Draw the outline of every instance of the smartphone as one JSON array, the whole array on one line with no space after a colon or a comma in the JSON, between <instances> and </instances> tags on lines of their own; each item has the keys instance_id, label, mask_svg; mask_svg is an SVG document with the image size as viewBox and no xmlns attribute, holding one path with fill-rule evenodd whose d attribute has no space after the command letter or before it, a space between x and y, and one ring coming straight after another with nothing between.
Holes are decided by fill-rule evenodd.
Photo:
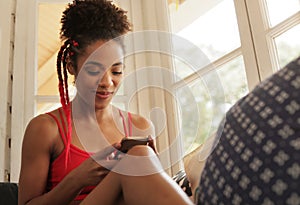
<instances>
[{"instance_id":1,"label":"smartphone","mask_svg":"<svg viewBox=\"0 0 300 205\"><path fill-rule=\"evenodd\" d=\"M123 138L121 142L121 148L119 150L123 152L124 153L125 153L131 148L136 145L148 145L149 139L149 137L141 136L132 136L124 138Z\"/></svg>"}]
</instances>

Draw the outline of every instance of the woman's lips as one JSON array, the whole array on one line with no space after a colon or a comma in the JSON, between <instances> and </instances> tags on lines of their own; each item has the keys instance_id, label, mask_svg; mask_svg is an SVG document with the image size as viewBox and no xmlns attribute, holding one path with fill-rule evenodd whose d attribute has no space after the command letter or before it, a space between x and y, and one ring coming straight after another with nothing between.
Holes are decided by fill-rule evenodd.
<instances>
[{"instance_id":1,"label":"woman's lips","mask_svg":"<svg viewBox=\"0 0 300 205\"><path fill-rule=\"evenodd\" d=\"M113 93L113 92L99 91L100 92L96 92L96 97L100 98L101 99L106 99L110 97Z\"/></svg>"}]
</instances>

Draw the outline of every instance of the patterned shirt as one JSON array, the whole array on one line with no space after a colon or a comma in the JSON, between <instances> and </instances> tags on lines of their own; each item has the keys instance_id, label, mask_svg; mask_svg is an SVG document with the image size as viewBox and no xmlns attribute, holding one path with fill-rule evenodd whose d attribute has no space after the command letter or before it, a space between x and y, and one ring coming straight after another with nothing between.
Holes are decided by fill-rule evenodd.
<instances>
[{"instance_id":1,"label":"patterned shirt","mask_svg":"<svg viewBox=\"0 0 300 205\"><path fill-rule=\"evenodd\" d=\"M220 205L224 204L233 205L245 204L268 205L282 204L287 205L300 205L300 94L300 57L258 85L255 89L246 96L240 100L227 112L226 117L221 124L218 131L216 139L217 144L212 153L208 158L202 174L198 189L197 204Z\"/></svg>"}]
</instances>

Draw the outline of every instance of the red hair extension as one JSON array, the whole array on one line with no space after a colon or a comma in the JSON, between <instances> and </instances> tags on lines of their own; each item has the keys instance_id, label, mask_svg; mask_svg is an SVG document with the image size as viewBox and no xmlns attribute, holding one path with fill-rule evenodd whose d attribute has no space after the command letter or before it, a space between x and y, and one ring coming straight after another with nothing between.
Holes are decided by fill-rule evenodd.
<instances>
[{"instance_id":1,"label":"red hair extension","mask_svg":"<svg viewBox=\"0 0 300 205\"><path fill-rule=\"evenodd\" d=\"M62 59L63 69L64 81L65 97L65 103L68 104L69 104L69 99L68 84L68 77L66 65L67 64L66 62L66 58L69 51L68 47L63 53Z\"/></svg>"},{"instance_id":2,"label":"red hair extension","mask_svg":"<svg viewBox=\"0 0 300 205\"><path fill-rule=\"evenodd\" d=\"M66 151L65 168L67 168L67 164L69 157L69 151L70 147L72 130L71 115L71 110L69 97L68 86L68 77L66 65L66 59L68 52L69 51L68 46L71 42L67 40L68 41L65 41L64 45L62 45L57 57L57 70L59 82L58 87L59 87L60 99L61 104L67 119L67 123L68 129L66 135L66 143L67 141L66 147ZM62 76L62 71L61 64L63 64L63 74Z\"/></svg>"}]
</instances>

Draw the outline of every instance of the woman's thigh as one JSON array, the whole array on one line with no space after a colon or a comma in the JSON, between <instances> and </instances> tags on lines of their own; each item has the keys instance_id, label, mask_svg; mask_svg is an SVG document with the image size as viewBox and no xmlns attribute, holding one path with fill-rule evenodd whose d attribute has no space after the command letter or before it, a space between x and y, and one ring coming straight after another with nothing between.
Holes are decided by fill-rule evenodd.
<instances>
[{"instance_id":1,"label":"woman's thigh","mask_svg":"<svg viewBox=\"0 0 300 205\"><path fill-rule=\"evenodd\" d=\"M111 171L106 176L94 189L80 204L82 205L105 204L110 205L121 204L125 204L122 202L123 200L120 181L118 174L115 173Z\"/></svg>"}]
</instances>

